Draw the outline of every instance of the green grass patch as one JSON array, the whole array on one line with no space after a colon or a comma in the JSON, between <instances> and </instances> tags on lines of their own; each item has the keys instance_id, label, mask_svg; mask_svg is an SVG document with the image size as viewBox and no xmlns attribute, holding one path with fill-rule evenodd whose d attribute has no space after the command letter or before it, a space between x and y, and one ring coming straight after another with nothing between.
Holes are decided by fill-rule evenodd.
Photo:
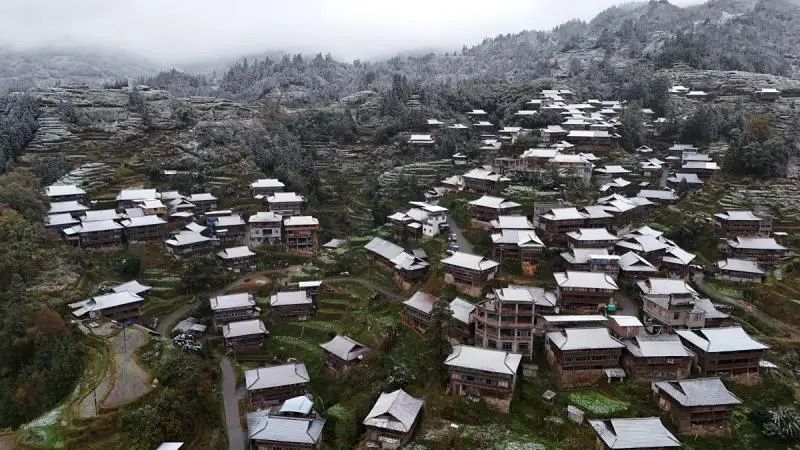
<instances>
[{"instance_id":1,"label":"green grass patch","mask_svg":"<svg viewBox=\"0 0 800 450\"><path fill-rule=\"evenodd\" d=\"M602 416L606 416L624 411L630 407L630 403L623 401L613 399L597 391L590 390L588 391L574 392L569 395L569 400L577 406L595 415Z\"/></svg>"}]
</instances>

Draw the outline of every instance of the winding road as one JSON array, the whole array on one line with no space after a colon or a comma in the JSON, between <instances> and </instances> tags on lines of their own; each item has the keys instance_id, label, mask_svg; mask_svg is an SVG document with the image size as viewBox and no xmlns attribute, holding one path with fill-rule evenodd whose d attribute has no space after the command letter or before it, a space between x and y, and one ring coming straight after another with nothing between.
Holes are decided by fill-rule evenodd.
<instances>
[{"instance_id":1,"label":"winding road","mask_svg":"<svg viewBox=\"0 0 800 450\"><path fill-rule=\"evenodd\" d=\"M227 357L223 357L220 362L220 367L222 375L222 389L225 419L229 445L229 450L245 450L245 438L244 431L241 425L239 410L239 396L236 389L236 372L231 362Z\"/></svg>"},{"instance_id":2,"label":"winding road","mask_svg":"<svg viewBox=\"0 0 800 450\"><path fill-rule=\"evenodd\" d=\"M748 302L728 296L717 291L705 283L702 274L693 274L691 278L694 283L701 292L712 299L735 306L744 310L758 319L771 326L789 335L785 339L794 342L800 342L800 332L793 326L775 318L758 309Z\"/></svg>"}]
</instances>

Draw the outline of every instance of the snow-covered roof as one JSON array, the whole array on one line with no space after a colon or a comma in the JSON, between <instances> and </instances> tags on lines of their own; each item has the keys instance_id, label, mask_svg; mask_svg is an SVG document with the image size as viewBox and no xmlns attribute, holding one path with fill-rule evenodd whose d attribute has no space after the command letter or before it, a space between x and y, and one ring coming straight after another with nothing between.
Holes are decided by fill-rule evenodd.
<instances>
[{"instance_id":1,"label":"snow-covered roof","mask_svg":"<svg viewBox=\"0 0 800 450\"><path fill-rule=\"evenodd\" d=\"M181 246L195 244L197 243L210 241L211 239L196 232L187 230L183 230L173 236L172 238L165 241L166 245L177 246Z\"/></svg>"},{"instance_id":2,"label":"snow-covered roof","mask_svg":"<svg viewBox=\"0 0 800 450\"><path fill-rule=\"evenodd\" d=\"M295 305L308 305L313 304L313 300L309 297L307 292L303 290L297 291L286 291L278 292L270 297L270 306L273 307Z\"/></svg>"},{"instance_id":3,"label":"snow-covered roof","mask_svg":"<svg viewBox=\"0 0 800 450\"><path fill-rule=\"evenodd\" d=\"M74 196L72 195L85 195L86 193L84 190L75 185L51 185L46 188L45 195L49 197Z\"/></svg>"},{"instance_id":4,"label":"snow-covered roof","mask_svg":"<svg viewBox=\"0 0 800 450\"><path fill-rule=\"evenodd\" d=\"M734 240L728 240L728 245L733 248L760 250L786 250L788 248L776 242L774 238L743 237L738 237Z\"/></svg>"},{"instance_id":5,"label":"snow-covered roof","mask_svg":"<svg viewBox=\"0 0 800 450\"><path fill-rule=\"evenodd\" d=\"M263 322L259 319L251 319L247 320L230 322L223 325L222 330L222 334L224 338L232 338L244 336L248 336L258 334L269 334Z\"/></svg>"},{"instance_id":6,"label":"snow-covered roof","mask_svg":"<svg viewBox=\"0 0 800 450\"><path fill-rule=\"evenodd\" d=\"M614 280L610 275L604 273L598 272L570 271L564 272L557 272L553 274L557 284L562 288L589 288L596 289L617 290L618 286Z\"/></svg>"},{"instance_id":7,"label":"snow-covered roof","mask_svg":"<svg viewBox=\"0 0 800 450\"><path fill-rule=\"evenodd\" d=\"M60 213L58 214L52 214L47 216L46 222L47 226L72 225L79 223L77 219L73 218L71 214L67 213Z\"/></svg>"},{"instance_id":8,"label":"snow-covered roof","mask_svg":"<svg viewBox=\"0 0 800 450\"><path fill-rule=\"evenodd\" d=\"M490 236L494 244L514 244L520 247L545 247L544 243L536 234L534 230L524 230L504 229L499 233L494 233Z\"/></svg>"},{"instance_id":9,"label":"snow-covered roof","mask_svg":"<svg viewBox=\"0 0 800 450\"><path fill-rule=\"evenodd\" d=\"M261 188L282 189L286 186L286 185L277 179L258 179L250 184L250 188Z\"/></svg>"},{"instance_id":10,"label":"snow-covered roof","mask_svg":"<svg viewBox=\"0 0 800 450\"><path fill-rule=\"evenodd\" d=\"M637 336L633 339L624 341L629 352L635 357L654 358L665 357L669 358L680 357L689 357L693 355L683 345L679 337L674 335L645 335L641 336Z\"/></svg>"},{"instance_id":11,"label":"snow-covered roof","mask_svg":"<svg viewBox=\"0 0 800 450\"><path fill-rule=\"evenodd\" d=\"M255 300L252 294L246 293L235 293L237 294L218 295L220 296L213 297L209 300L212 311L228 309L251 307L255 307Z\"/></svg>"},{"instance_id":12,"label":"snow-covered roof","mask_svg":"<svg viewBox=\"0 0 800 450\"><path fill-rule=\"evenodd\" d=\"M283 222L284 226L288 227L295 226L319 226L319 220L312 216L290 216L292 217L285 218Z\"/></svg>"},{"instance_id":13,"label":"snow-covered roof","mask_svg":"<svg viewBox=\"0 0 800 450\"><path fill-rule=\"evenodd\" d=\"M576 231L566 233L567 236L572 239L578 241L616 241L620 239L617 236L611 233L606 228L582 228Z\"/></svg>"},{"instance_id":14,"label":"snow-covered roof","mask_svg":"<svg viewBox=\"0 0 800 450\"><path fill-rule=\"evenodd\" d=\"M294 417L272 414L264 410L258 410L247 414L248 437L250 441L257 442L282 443L292 447L299 445L311 447L315 447L322 441L322 432L327 419L319 417Z\"/></svg>"},{"instance_id":15,"label":"snow-covered roof","mask_svg":"<svg viewBox=\"0 0 800 450\"><path fill-rule=\"evenodd\" d=\"M283 218L282 216L271 211L266 212L258 212L255 214L248 217L248 223L265 223L282 222Z\"/></svg>"},{"instance_id":16,"label":"snow-covered roof","mask_svg":"<svg viewBox=\"0 0 800 450\"><path fill-rule=\"evenodd\" d=\"M554 208L543 214L542 217L552 221L569 220L574 220L583 219L587 217L578 211L578 209L573 207L567 207L565 208Z\"/></svg>"},{"instance_id":17,"label":"snow-covered roof","mask_svg":"<svg viewBox=\"0 0 800 450\"><path fill-rule=\"evenodd\" d=\"M469 269L479 271L484 271L493 269L500 265L499 263L488 259L482 256L461 252L455 252L454 254L447 258L441 260L441 263L445 264Z\"/></svg>"},{"instance_id":18,"label":"snow-covered roof","mask_svg":"<svg viewBox=\"0 0 800 450\"><path fill-rule=\"evenodd\" d=\"M216 197L209 193L194 193L196 194L192 194L188 197L188 201L192 203L205 201L209 202L212 201L216 201L217 199Z\"/></svg>"},{"instance_id":19,"label":"snow-covered roof","mask_svg":"<svg viewBox=\"0 0 800 450\"><path fill-rule=\"evenodd\" d=\"M253 369L249 369L245 371L245 387L249 391L272 388L291 385L308 383L310 379L306 366L302 363L290 363L282 365L264 367Z\"/></svg>"},{"instance_id":20,"label":"snow-covered roof","mask_svg":"<svg viewBox=\"0 0 800 450\"><path fill-rule=\"evenodd\" d=\"M81 211L85 211L89 209L89 208L79 203L78 201L72 200L73 201L50 202L50 207L48 213L49 214L67 213Z\"/></svg>"},{"instance_id":21,"label":"snow-covered roof","mask_svg":"<svg viewBox=\"0 0 800 450\"><path fill-rule=\"evenodd\" d=\"M749 273L758 274L764 274L764 271L760 269L756 261L732 258L727 258L727 259L716 262L717 267L721 270Z\"/></svg>"},{"instance_id":22,"label":"snow-covered roof","mask_svg":"<svg viewBox=\"0 0 800 450\"><path fill-rule=\"evenodd\" d=\"M600 438L608 448L613 450L622 449L632 449L674 447L681 447L680 441L666 428L658 417L648 417L644 418L620 418L601 420L589 420L590 424L595 430Z\"/></svg>"},{"instance_id":23,"label":"snow-covered roof","mask_svg":"<svg viewBox=\"0 0 800 450\"><path fill-rule=\"evenodd\" d=\"M750 211L725 211L727 212L714 214L715 217L723 220L730 221L755 221L759 222L765 219Z\"/></svg>"},{"instance_id":24,"label":"snow-covered roof","mask_svg":"<svg viewBox=\"0 0 800 450\"><path fill-rule=\"evenodd\" d=\"M457 320L465 324L471 324L473 321L472 313L475 309L475 305L460 298L456 298L450 302L450 308L452 312L452 317Z\"/></svg>"},{"instance_id":25,"label":"snow-covered roof","mask_svg":"<svg viewBox=\"0 0 800 450\"><path fill-rule=\"evenodd\" d=\"M132 217L121 222L125 228L132 228L145 226L162 225L167 223L166 221L155 215L147 215L143 216Z\"/></svg>"},{"instance_id":26,"label":"snow-covered roof","mask_svg":"<svg viewBox=\"0 0 800 450\"><path fill-rule=\"evenodd\" d=\"M124 305L141 302L145 299L137 295L127 291L121 292L115 292L103 295L93 297L84 301L73 303L69 305L73 310L73 314L77 317L81 317L92 311L100 311Z\"/></svg>"},{"instance_id":27,"label":"snow-covered roof","mask_svg":"<svg viewBox=\"0 0 800 450\"><path fill-rule=\"evenodd\" d=\"M735 327L713 328L706 328L695 330L676 330L676 334L686 341L705 351L710 353L743 351L767 349L770 348L749 336L742 327L737 326Z\"/></svg>"},{"instance_id":28,"label":"snow-covered roof","mask_svg":"<svg viewBox=\"0 0 800 450\"><path fill-rule=\"evenodd\" d=\"M555 346L563 351L597 349L604 349L625 348L624 344L610 335L607 328L568 328L563 330L550 332L546 334L548 340Z\"/></svg>"},{"instance_id":29,"label":"snow-covered roof","mask_svg":"<svg viewBox=\"0 0 800 450\"><path fill-rule=\"evenodd\" d=\"M362 344L346 336L336 335L334 338L327 342L320 344L323 349L332 354L345 361L349 361L361 358L371 350Z\"/></svg>"},{"instance_id":30,"label":"snow-covered roof","mask_svg":"<svg viewBox=\"0 0 800 450\"><path fill-rule=\"evenodd\" d=\"M382 393L363 422L364 425L373 427L386 429L403 433L408 433L413 427L425 400L414 398L401 389L390 393Z\"/></svg>"},{"instance_id":31,"label":"snow-covered roof","mask_svg":"<svg viewBox=\"0 0 800 450\"><path fill-rule=\"evenodd\" d=\"M639 255L632 251L630 251L620 256L619 262L620 270L628 272L648 272L653 273L658 271L658 269L645 259Z\"/></svg>"},{"instance_id":32,"label":"snow-covered roof","mask_svg":"<svg viewBox=\"0 0 800 450\"><path fill-rule=\"evenodd\" d=\"M246 246L238 246L225 249L217 253L217 256L223 259L230 259L243 258L250 257L256 254Z\"/></svg>"},{"instance_id":33,"label":"snow-covered roof","mask_svg":"<svg viewBox=\"0 0 800 450\"><path fill-rule=\"evenodd\" d=\"M624 315L610 315L609 320L613 321L618 325L622 327L642 327L644 326L640 320L636 316Z\"/></svg>"},{"instance_id":34,"label":"snow-covered roof","mask_svg":"<svg viewBox=\"0 0 800 450\"><path fill-rule=\"evenodd\" d=\"M117 201L138 201L151 199L155 199L160 198L156 189L122 189L118 194L116 198Z\"/></svg>"},{"instance_id":35,"label":"snow-covered roof","mask_svg":"<svg viewBox=\"0 0 800 450\"><path fill-rule=\"evenodd\" d=\"M111 230L122 229L122 225L112 220L97 220L99 221L83 222L78 225L77 224L64 232L68 234L75 233L79 234Z\"/></svg>"},{"instance_id":36,"label":"snow-covered roof","mask_svg":"<svg viewBox=\"0 0 800 450\"><path fill-rule=\"evenodd\" d=\"M737 405L743 402L726 388L720 378L713 377L711 378L701 378L681 380L655 382L654 387L670 397L683 406L688 407L733 405Z\"/></svg>"},{"instance_id":37,"label":"snow-covered roof","mask_svg":"<svg viewBox=\"0 0 800 450\"><path fill-rule=\"evenodd\" d=\"M438 298L422 291L416 291L409 299L403 302L403 304L426 314L430 314L437 299Z\"/></svg>"},{"instance_id":38,"label":"snow-covered roof","mask_svg":"<svg viewBox=\"0 0 800 450\"><path fill-rule=\"evenodd\" d=\"M637 281L637 285L644 295L694 295L698 293L693 289L682 279L658 278L651 277L646 280Z\"/></svg>"},{"instance_id":39,"label":"snow-covered roof","mask_svg":"<svg viewBox=\"0 0 800 450\"><path fill-rule=\"evenodd\" d=\"M499 350L489 349L463 345L455 345L452 350L451 354L445 359L445 365L450 366L514 376L517 372L521 361L522 355Z\"/></svg>"},{"instance_id":40,"label":"snow-covered roof","mask_svg":"<svg viewBox=\"0 0 800 450\"><path fill-rule=\"evenodd\" d=\"M120 292L129 292L138 295L144 292L146 292L153 288L150 286L144 285L135 280L134 280L118 285L112 288L112 291L119 293Z\"/></svg>"},{"instance_id":41,"label":"snow-covered roof","mask_svg":"<svg viewBox=\"0 0 800 450\"><path fill-rule=\"evenodd\" d=\"M497 220L491 222L492 227L497 229L531 230L535 228L525 215L500 215Z\"/></svg>"}]
</instances>

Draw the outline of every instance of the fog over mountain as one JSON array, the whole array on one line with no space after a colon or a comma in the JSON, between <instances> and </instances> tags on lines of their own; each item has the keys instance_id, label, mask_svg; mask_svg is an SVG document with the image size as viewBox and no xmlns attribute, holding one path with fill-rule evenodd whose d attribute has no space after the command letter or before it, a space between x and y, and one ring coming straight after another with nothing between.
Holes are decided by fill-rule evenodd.
<instances>
[{"instance_id":1,"label":"fog over mountain","mask_svg":"<svg viewBox=\"0 0 800 450\"><path fill-rule=\"evenodd\" d=\"M155 1L49 0L36 1L8 0L0 3L0 49L23 51L46 48L50 50L85 48L135 53L160 65L177 65L234 58L241 55L271 51L329 53L341 60L386 58L405 51L438 49L444 51L460 50L462 45L474 45L484 38L529 29L549 29L572 18L588 20L607 7L623 2L616 0L578 0L567 2L539 0L510 0L492 5L480 0L406 1L401 4L391 2L306 0L287 2L266 2L239 0L222 3L209 0L159 2ZM678 0L671 3L681 6L703 2L699 0Z\"/></svg>"}]
</instances>

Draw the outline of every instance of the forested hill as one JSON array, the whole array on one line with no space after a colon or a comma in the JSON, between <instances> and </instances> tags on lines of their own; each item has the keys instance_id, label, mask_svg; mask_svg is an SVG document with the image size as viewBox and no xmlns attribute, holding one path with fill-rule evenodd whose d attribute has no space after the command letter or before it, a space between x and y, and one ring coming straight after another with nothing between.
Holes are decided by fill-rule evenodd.
<instances>
[{"instance_id":1,"label":"forested hill","mask_svg":"<svg viewBox=\"0 0 800 450\"><path fill-rule=\"evenodd\" d=\"M697 69L735 70L800 78L800 2L796 0L713 0L708 3L687 8L679 8L665 1L629 4L605 10L589 22L572 20L549 31L525 31L485 39L481 44L450 53L419 56L400 56L376 63L359 62L343 63L321 54L313 58L304 58L300 56L242 61L233 65L221 79L218 94L244 101L275 97L288 104L315 104L333 101L360 90L387 91L395 74L405 75L412 84L420 88L450 86L465 83L527 82L539 78L584 78L570 82L586 93L597 95L619 95L613 89L629 77L626 72L649 72L682 64Z\"/></svg>"}]
</instances>

